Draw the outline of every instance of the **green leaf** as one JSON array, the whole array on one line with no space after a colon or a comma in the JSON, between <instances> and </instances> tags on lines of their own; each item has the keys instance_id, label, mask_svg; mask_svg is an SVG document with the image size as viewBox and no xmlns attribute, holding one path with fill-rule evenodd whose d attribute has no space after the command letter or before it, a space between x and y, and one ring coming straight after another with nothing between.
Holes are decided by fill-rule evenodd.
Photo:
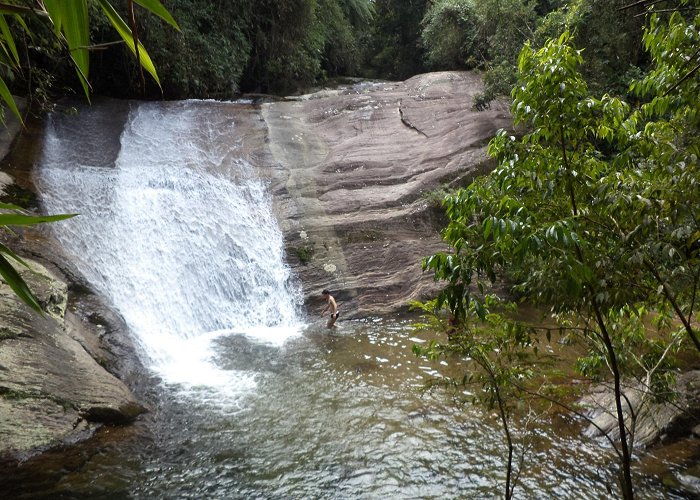
<instances>
[{"instance_id":1,"label":"green leaf","mask_svg":"<svg viewBox=\"0 0 700 500\"><path fill-rule=\"evenodd\" d=\"M29 226L47 222L53 222L67 219L75 216L78 214L63 214L47 216L36 216L17 214L0 214L0 226Z\"/></svg>"},{"instance_id":2,"label":"green leaf","mask_svg":"<svg viewBox=\"0 0 700 500\"><path fill-rule=\"evenodd\" d=\"M14 99L11 93L4 80L0 76L0 96L5 102L8 106L12 112L23 125L24 123L22 117Z\"/></svg>"},{"instance_id":3,"label":"green leaf","mask_svg":"<svg viewBox=\"0 0 700 500\"><path fill-rule=\"evenodd\" d=\"M0 249L0 274L5 281L22 301L40 314L44 314L38 300L29 288L25 282L16 270L2 254L8 249L3 245Z\"/></svg>"},{"instance_id":4,"label":"green leaf","mask_svg":"<svg viewBox=\"0 0 700 500\"><path fill-rule=\"evenodd\" d=\"M488 217L490 218L487 218L484 224L484 227L483 236L486 240L488 238L491 232L492 227L494 218L492 217Z\"/></svg>"},{"instance_id":5,"label":"green leaf","mask_svg":"<svg viewBox=\"0 0 700 500\"><path fill-rule=\"evenodd\" d=\"M2 37L5 43L9 49L15 64L18 66L20 65L19 57L13 37L6 20L4 15L0 15L0 32L2 33Z\"/></svg>"},{"instance_id":6,"label":"green leaf","mask_svg":"<svg viewBox=\"0 0 700 500\"><path fill-rule=\"evenodd\" d=\"M159 0L134 0L134 2L140 5L157 16L164 20L178 30L180 29L177 23L168 11L163 6Z\"/></svg>"},{"instance_id":7,"label":"green leaf","mask_svg":"<svg viewBox=\"0 0 700 500\"><path fill-rule=\"evenodd\" d=\"M87 0L44 0L44 4L53 22L57 35L62 32L86 96L89 98L90 88L88 80L89 70L89 52L88 48L90 44L89 23Z\"/></svg>"},{"instance_id":8,"label":"green leaf","mask_svg":"<svg viewBox=\"0 0 700 500\"><path fill-rule=\"evenodd\" d=\"M29 266L23 259L18 256L8 247L1 243L0 244L0 253L4 254L26 267L29 268Z\"/></svg>"},{"instance_id":9,"label":"green leaf","mask_svg":"<svg viewBox=\"0 0 700 500\"><path fill-rule=\"evenodd\" d=\"M21 211L24 210L20 207L16 205L7 203L0 202L0 209L5 210L12 210Z\"/></svg>"},{"instance_id":10,"label":"green leaf","mask_svg":"<svg viewBox=\"0 0 700 500\"><path fill-rule=\"evenodd\" d=\"M160 82L154 65L150 57L140 42L135 47L134 38L130 28L107 0L97 0L110 22L114 27L128 46L132 53L136 54L136 48L138 48L138 57L142 66L154 79L160 87Z\"/></svg>"}]
</instances>

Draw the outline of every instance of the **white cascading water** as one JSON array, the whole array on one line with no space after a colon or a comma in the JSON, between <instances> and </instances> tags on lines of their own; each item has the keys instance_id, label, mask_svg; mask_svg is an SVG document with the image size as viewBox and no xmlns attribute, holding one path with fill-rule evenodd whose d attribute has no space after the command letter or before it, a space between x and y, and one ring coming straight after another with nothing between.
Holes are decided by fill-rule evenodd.
<instances>
[{"instance_id":1,"label":"white cascading water","mask_svg":"<svg viewBox=\"0 0 700 500\"><path fill-rule=\"evenodd\" d=\"M47 127L43 155L36 178L46 213L80 213L78 217L56 224L53 231L91 284L111 301L126 321L141 348L145 363L169 383L244 391L255 385L254 374L219 368L213 360L212 341L221 336L241 334L254 341L280 344L301 331L302 324L298 312L300 295L285 264L282 235L271 212L271 198L264 184L255 174L251 165L236 156L235 104L197 101L133 104L111 160L105 156L110 144L101 126L109 121L112 110L95 106L74 117L57 119Z\"/></svg>"}]
</instances>

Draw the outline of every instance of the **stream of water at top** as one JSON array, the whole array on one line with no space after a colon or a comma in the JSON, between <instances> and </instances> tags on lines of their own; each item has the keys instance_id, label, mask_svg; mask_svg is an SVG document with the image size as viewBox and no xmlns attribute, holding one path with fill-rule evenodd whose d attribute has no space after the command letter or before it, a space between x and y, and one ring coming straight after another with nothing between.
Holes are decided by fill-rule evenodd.
<instances>
[{"instance_id":1,"label":"stream of water at top","mask_svg":"<svg viewBox=\"0 0 700 500\"><path fill-rule=\"evenodd\" d=\"M158 379L154 410L148 418L149 438L113 447L95 455L78 471L66 472L49 493L72 498L491 498L501 495L504 449L497 421L469 406L459 406L440 393L421 393L420 388L427 378L459 369L458 362L427 363L412 356L411 345L427 340L399 320L378 319L345 323L333 334L306 322L301 306L301 292L285 262L282 235L273 216L271 196L255 169L238 154L236 103L189 101L172 103L132 103L118 135L108 129L116 114L108 104L81 109L76 116L54 116L45 129L42 160L34 172L44 208L49 213L80 213L79 217L61 223L55 234L87 279L124 317L145 365ZM584 445L574 432L555 435L537 430L519 491L523 497L600 498L607 496L604 480L611 454L594 444ZM640 498L657 498L659 485L648 485Z\"/></svg>"}]
</instances>

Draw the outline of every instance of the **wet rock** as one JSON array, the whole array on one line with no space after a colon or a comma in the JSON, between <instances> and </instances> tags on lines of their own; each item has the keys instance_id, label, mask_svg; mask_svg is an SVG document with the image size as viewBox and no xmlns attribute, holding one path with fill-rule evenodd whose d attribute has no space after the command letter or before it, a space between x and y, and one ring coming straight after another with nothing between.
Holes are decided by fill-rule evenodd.
<instances>
[{"instance_id":1,"label":"wet rock","mask_svg":"<svg viewBox=\"0 0 700 500\"><path fill-rule=\"evenodd\" d=\"M339 90L321 92L286 101L262 104L262 113L269 130L270 170L276 210L289 247L300 251L287 253L309 297L328 287L334 292L345 318L392 313L406 308L410 300L427 298L437 290L432 277L421 270L421 258L445 248L438 233L446 223L436 208L438 196L430 196L440 187L461 185L492 167L487 157L486 146L497 130L511 126L511 117L504 103L494 103L489 111L472 111L472 97L483 88L479 75L467 72L443 72L420 75L403 82L359 84Z\"/></svg>"},{"instance_id":2,"label":"wet rock","mask_svg":"<svg viewBox=\"0 0 700 500\"><path fill-rule=\"evenodd\" d=\"M68 289L65 282L42 265L30 259L25 259L32 269L17 267L47 313L41 316L21 302L4 282L0 282L0 315L4 318L0 335L0 456L20 457L57 445L78 441L90 436L98 425L104 423L124 423L132 420L144 410L124 384L98 364L76 338L82 334L65 322Z\"/></svg>"},{"instance_id":3,"label":"wet rock","mask_svg":"<svg viewBox=\"0 0 700 500\"><path fill-rule=\"evenodd\" d=\"M655 401L642 389L642 385L637 383L624 385L623 390L627 400L623 405L627 427L632 428L632 413L638 415L634 426L635 436L635 446L644 448L663 440L670 440L691 435L697 423L697 416L700 412L700 370L694 370L679 375L675 389L678 397L672 401L662 402ZM601 436L603 432L616 441L620 439L612 387L608 385L600 385L580 401L581 405L589 409L588 415L592 422L583 432L590 437Z\"/></svg>"},{"instance_id":4,"label":"wet rock","mask_svg":"<svg viewBox=\"0 0 700 500\"><path fill-rule=\"evenodd\" d=\"M680 493L687 498L700 498L700 467L696 466L689 469L667 473L663 477L663 482L665 486Z\"/></svg>"}]
</instances>

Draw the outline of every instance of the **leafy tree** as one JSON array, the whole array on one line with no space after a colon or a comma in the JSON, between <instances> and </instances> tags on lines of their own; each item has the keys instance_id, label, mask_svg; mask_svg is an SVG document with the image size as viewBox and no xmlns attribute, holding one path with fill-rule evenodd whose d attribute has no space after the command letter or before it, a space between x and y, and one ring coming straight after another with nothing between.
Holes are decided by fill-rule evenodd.
<instances>
[{"instance_id":1,"label":"leafy tree","mask_svg":"<svg viewBox=\"0 0 700 500\"><path fill-rule=\"evenodd\" d=\"M529 40L533 40L537 21L537 17L532 3L525 0L488 0L475 3L479 20L479 36L482 40L479 46L483 48L480 58L485 69L484 78L484 90L475 97L475 107L479 109L485 107L492 100L499 96L508 95L516 80L516 71L518 56L524 43Z\"/></svg>"},{"instance_id":2,"label":"leafy tree","mask_svg":"<svg viewBox=\"0 0 700 500\"><path fill-rule=\"evenodd\" d=\"M424 50L420 38L420 24L426 11L429 2L425 0L378 0L374 2L376 14L370 38L369 58L366 63L369 76L393 79L404 79L424 71Z\"/></svg>"},{"instance_id":3,"label":"leafy tree","mask_svg":"<svg viewBox=\"0 0 700 500\"><path fill-rule=\"evenodd\" d=\"M367 0L298 0L284 2L279 0L267 0L255 3L251 11L250 29L248 37L252 45L251 57L243 78L243 86L252 89L277 92L288 92L311 86L322 74L322 70L331 75L352 71L358 67L360 56L357 27L370 20L373 10L372 3Z\"/></svg>"},{"instance_id":4,"label":"leafy tree","mask_svg":"<svg viewBox=\"0 0 700 500\"><path fill-rule=\"evenodd\" d=\"M634 242L640 246L636 257L650 276L649 280L657 291L656 296L673 310L693 344L700 352L700 338L697 331L695 313L700 285L700 208L694 201L700 198L700 172L698 161L700 154L700 117L697 96L700 79L700 12L700 1L689 0L680 2L694 17L686 19L679 10L673 12L666 24L654 13L644 36L644 43L652 58L651 72L631 88L648 101L630 118L629 123L639 127L638 135L634 136L634 148L623 159L627 161L638 161L648 178L636 183L638 191L635 205L647 215L635 234Z\"/></svg>"},{"instance_id":5,"label":"leafy tree","mask_svg":"<svg viewBox=\"0 0 700 500\"><path fill-rule=\"evenodd\" d=\"M459 69L480 68L485 69L484 78L484 90L475 96L474 106L479 110L487 107L492 100L501 95L507 95L515 82L517 57L524 42L534 39L537 17L534 3L523 0L487 0L477 2L473 0L438 0L430 5L421 23L421 35L429 67L441 69Z\"/></svg>"},{"instance_id":6,"label":"leafy tree","mask_svg":"<svg viewBox=\"0 0 700 500\"><path fill-rule=\"evenodd\" d=\"M580 51L574 49L568 32L537 50L527 43L521 52L512 109L515 122L527 130L520 140L502 130L490 144L489 153L500 161L498 169L444 200L450 222L443 235L454 251L450 254L437 254L424 260L424 266L448 284L436 299L436 308L447 307L460 322L469 318L468 311L483 309L485 287L504 276L513 284L512 293L523 300L549 308L560 327L578 335L590 353L577 364L584 374L599 377L611 373L619 435L620 485L623 498L634 498L630 466L634 448L634 428L640 407L631 405L623 386L627 377L638 377L644 388L643 405L670 381L673 354L687 338L698 346L693 317L700 275L698 211L698 177L697 40L696 19L689 23L676 13L666 26L653 17L644 39L654 62L654 70L634 87L651 100L633 113L627 103L609 95L593 98L579 69L583 61ZM650 339L644 325L653 322L659 327L655 339Z\"/></svg>"},{"instance_id":7,"label":"leafy tree","mask_svg":"<svg viewBox=\"0 0 700 500\"><path fill-rule=\"evenodd\" d=\"M431 4L421 23L421 36L422 42L426 49L426 57L429 67L440 69L465 69L477 66L482 62L477 57L484 51L484 47L479 47L479 40L480 23L472 0L440 0Z\"/></svg>"},{"instance_id":8,"label":"leafy tree","mask_svg":"<svg viewBox=\"0 0 700 500\"><path fill-rule=\"evenodd\" d=\"M413 345L414 354L433 360L456 355L471 361L470 371L460 380L446 379L433 381L432 385L445 385L463 388L476 386L471 399L473 403L484 405L487 409L496 411L504 436L507 452L504 498L511 499L517 486L523 467L527 446L524 439L519 440L514 421L518 413L522 413L523 402L529 398L523 387L534 374L533 369L537 352L536 338L531 335L532 329L507 319L507 313L515 310L515 304L505 302L494 295L486 295L483 301L470 301L460 322L452 314L446 322L436 299L423 303L414 302L413 307L420 310L427 322L416 326L434 331L448 331L449 343L431 341L426 347ZM519 458L516 463L518 440L520 449Z\"/></svg>"},{"instance_id":9,"label":"leafy tree","mask_svg":"<svg viewBox=\"0 0 700 500\"><path fill-rule=\"evenodd\" d=\"M328 75L354 75L358 73L361 61L360 36L366 32L365 26L372 21L374 13L373 3L363 0L319 0L319 7L322 37L324 41L323 57L321 62L324 73Z\"/></svg>"},{"instance_id":10,"label":"leafy tree","mask_svg":"<svg viewBox=\"0 0 700 500\"><path fill-rule=\"evenodd\" d=\"M625 95L632 80L638 76L641 67L647 63L641 40L646 17L639 15L643 10L642 6L631 10L622 8L630 2L626 0L576 0L548 13L542 20L536 31L534 40L542 41L551 38L558 38L564 30L572 33L576 38L578 46L585 49L586 65L582 67L582 72L593 91Z\"/></svg>"},{"instance_id":11,"label":"leafy tree","mask_svg":"<svg viewBox=\"0 0 700 500\"><path fill-rule=\"evenodd\" d=\"M158 70L162 88L152 81L142 82L138 68L138 64L125 49L112 48L95 52L93 56L95 91L104 94L123 97L184 98L196 96L202 98L229 98L238 92L240 81L250 57L252 47L248 34L250 30L254 2L248 0L236 2L213 2L206 0L177 0L169 3L170 12L178 21L181 30L175 30L155 16L142 16L137 19L139 37L148 48ZM113 39L113 29L105 19L93 14L92 34L97 42L108 43ZM122 5L126 8L127 0L115 0L115 6Z\"/></svg>"}]
</instances>

